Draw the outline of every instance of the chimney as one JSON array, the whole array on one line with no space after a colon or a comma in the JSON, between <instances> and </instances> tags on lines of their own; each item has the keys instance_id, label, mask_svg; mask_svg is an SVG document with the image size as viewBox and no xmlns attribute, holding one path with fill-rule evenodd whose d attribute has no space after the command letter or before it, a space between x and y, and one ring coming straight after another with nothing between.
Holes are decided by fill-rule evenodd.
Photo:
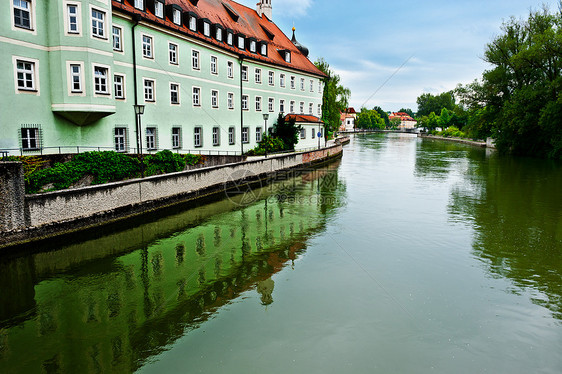
<instances>
[{"instance_id":1,"label":"chimney","mask_svg":"<svg viewBox=\"0 0 562 374\"><path fill-rule=\"evenodd\" d=\"M260 1L257 5L257 12L261 18L264 14L271 22L272 18L272 8L271 1L273 0L260 0Z\"/></svg>"}]
</instances>

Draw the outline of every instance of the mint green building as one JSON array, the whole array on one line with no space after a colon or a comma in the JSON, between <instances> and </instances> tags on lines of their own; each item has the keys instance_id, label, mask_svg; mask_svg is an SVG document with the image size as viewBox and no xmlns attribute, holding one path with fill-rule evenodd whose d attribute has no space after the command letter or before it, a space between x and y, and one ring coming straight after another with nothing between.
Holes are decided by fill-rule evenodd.
<instances>
[{"instance_id":1,"label":"mint green building","mask_svg":"<svg viewBox=\"0 0 562 374\"><path fill-rule=\"evenodd\" d=\"M252 149L280 114L307 115L298 149L323 146L321 121L324 75L307 58L308 50L293 39L289 40L271 20L271 0L261 0L255 11L230 0L70 0L49 1L29 0L1 0L0 5L0 67L6 72L1 90L6 105L0 118L0 150L16 156L55 153L71 153L101 149L135 153L168 149L180 152L233 154ZM143 114L136 114L136 109L144 109Z\"/></svg>"}]
</instances>

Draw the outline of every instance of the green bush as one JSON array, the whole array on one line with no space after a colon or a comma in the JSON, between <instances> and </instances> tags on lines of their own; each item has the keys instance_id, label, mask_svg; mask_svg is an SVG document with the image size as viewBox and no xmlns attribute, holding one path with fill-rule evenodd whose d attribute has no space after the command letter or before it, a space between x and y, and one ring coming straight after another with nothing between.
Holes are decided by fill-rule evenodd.
<instances>
[{"instance_id":1,"label":"green bush","mask_svg":"<svg viewBox=\"0 0 562 374\"><path fill-rule=\"evenodd\" d=\"M248 156L253 156L264 155L267 149L267 153L272 153L276 152L283 151L285 147L283 140L277 137L271 136L265 136L258 144L255 148L247 152Z\"/></svg>"},{"instance_id":2,"label":"green bush","mask_svg":"<svg viewBox=\"0 0 562 374\"><path fill-rule=\"evenodd\" d=\"M176 172L184 170L185 166L185 161L182 155L173 153L168 150L164 150L151 155L146 156L144 159L145 171L145 175L149 176L152 175Z\"/></svg>"},{"instance_id":3,"label":"green bush","mask_svg":"<svg viewBox=\"0 0 562 374\"><path fill-rule=\"evenodd\" d=\"M439 135L441 135L444 137L450 137L463 138L467 137L466 135L455 126L451 126L446 129L446 130L439 132Z\"/></svg>"}]
</instances>

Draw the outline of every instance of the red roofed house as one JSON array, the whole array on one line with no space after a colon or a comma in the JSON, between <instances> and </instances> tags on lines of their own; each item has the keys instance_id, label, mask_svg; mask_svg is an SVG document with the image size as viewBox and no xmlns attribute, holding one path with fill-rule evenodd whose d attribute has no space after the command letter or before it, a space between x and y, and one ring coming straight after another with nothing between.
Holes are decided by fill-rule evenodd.
<instances>
[{"instance_id":1,"label":"red roofed house","mask_svg":"<svg viewBox=\"0 0 562 374\"><path fill-rule=\"evenodd\" d=\"M289 39L273 21L272 0L260 0L255 10L231 0L129 0L65 1L17 0L7 0L0 3L0 14L4 14L6 22L0 23L0 40L6 69L0 89L3 101L11 105L0 118L3 135L0 139L0 151L24 155L105 149L134 153L170 149L181 152L244 152L255 147L280 113L322 117L323 80L327 77L308 59L308 50L293 37ZM305 122L308 136L318 121ZM304 140L297 147L309 147ZM145 109L142 115L135 110Z\"/></svg>"},{"instance_id":2,"label":"red roofed house","mask_svg":"<svg viewBox=\"0 0 562 374\"><path fill-rule=\"evenodd\" d=\"M408 114L404 112L394 112L389 115L389 119L392 120L396 118L400 119L401 123L398 127L399 130L413 129L416 127L417 121L414 119Z\"/></svg>"},{"instance_id":3,"label":"red roofed house","mask_svg":"<svg viewBox=\"0 0 562 374\"><path fill-rule=\"evenodd\" d=\"M341 123L340 127L340 131L354 131L355 129L355 122L357 115L355 109L351 107L346 109L343 113L341 113L340 119Z\"/></svg>"}]
</instances>

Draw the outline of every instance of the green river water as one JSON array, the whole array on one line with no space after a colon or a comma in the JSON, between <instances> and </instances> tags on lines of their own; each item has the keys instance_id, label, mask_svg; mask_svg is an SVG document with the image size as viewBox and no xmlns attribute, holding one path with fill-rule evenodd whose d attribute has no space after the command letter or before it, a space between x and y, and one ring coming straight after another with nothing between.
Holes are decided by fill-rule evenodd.
<instances>
[{"instance_id":1,"label":"green river water","mask_svg":"<svg viewBox=\"0 0 562 374\"><path fill-rule=\"evenodd\" d=\"M292 172L276 176L272 184L205 204L183 207L116 227L99 229L98 234L37 248L30 254L0 258L0 373L360 373L562 373L562 165L550 161L497 156L493 151L452 143L418 139L414 135L356 135L345 148L342 160L316 170Z\"/></svg>"}]
</instances>

